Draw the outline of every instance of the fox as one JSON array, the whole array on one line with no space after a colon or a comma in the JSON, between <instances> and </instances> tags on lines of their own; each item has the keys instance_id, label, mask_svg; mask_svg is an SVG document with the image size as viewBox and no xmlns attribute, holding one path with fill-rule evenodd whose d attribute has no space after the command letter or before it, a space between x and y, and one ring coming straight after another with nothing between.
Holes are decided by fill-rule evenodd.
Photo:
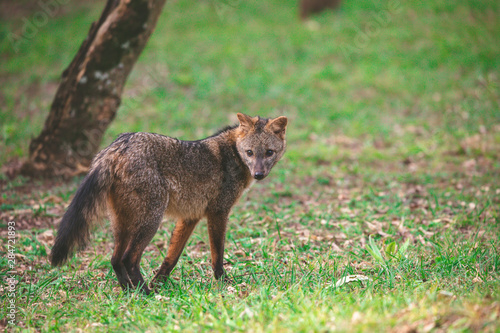
<instances>
[{"instance_id":1,"label":"fox","mask_svg":"<svg viewBox=\"0 0 500 333\"><path fill-rule=\"evenodd\" d=\"M224 244L230 211L245 191L255 182L266 178L273 167L282 157L286 148L286 137L287 117L268 118L252 117L238 112L238 124L226 127L210 137L195 141L185 141L159 134L141 132L120 134L117 139L95 156L88 172L74 196L58 227L57 235L50 256L51 266L59 266L65 263L77 249L84 249L89 240L92 223L102 218L107 210L115 243L111 259L111 264L122 290L139 289L147 295L167 279L174 268L193 230L201 219L206 218L207 222L213 273L216 280L223 278L229 279L223 267ZM150 283L146 284L140 270L140 261L145 249L156 233L164 216L177 220L170 238L166 256Z\"/></svg>"}]
</instances>

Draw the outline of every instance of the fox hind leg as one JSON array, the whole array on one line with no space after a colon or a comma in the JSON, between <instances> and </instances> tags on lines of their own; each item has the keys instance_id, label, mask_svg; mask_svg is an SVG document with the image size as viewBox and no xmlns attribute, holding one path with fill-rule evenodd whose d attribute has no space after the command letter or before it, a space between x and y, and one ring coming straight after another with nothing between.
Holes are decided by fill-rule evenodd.
<instances>
[{"instance_id":1,"label":"fox hind leg","mask_svg":"<svg viewBox=\"0 0 500 333\"><path fill-rule=\"evenodd\" d=\"M119 195L115 192L110 197L111 219L115 237L115 247L111 262L116 275L120 284L124 290L140 287L148 295L150 291L145 283L140 270L140 263L143 252L154 236L160 224L166 207L168 203L168 195L151 197L150 195L140 195L137 193L129 193L127 196Z\"/></svg>"},{"instance_id":2,"label":"fox hind leg","mask_svg":"<svg viewBox=\"0 0 500 333\"><path fill-rule=\"evenodd\" d=\"M151 293L145 282L140 270L140 262L145 249L155 234L162 219L162 213L158 216L148 219L147 223L138 223L142 227L134 233L121 260L125 267L132 284L135 288L140 288L147 294Z\"/></svg>"},{"instance_id":3,"label":"fox hind leg","mask_svg":"<svg viewBox=\"0 0 500 333\"><path fill-rule=\"evenodd\" d=\"M176 224L173 231L171 236L169 245L166 256L160 268L150 283L150 287L155 287L158 282L163 282L169 275L175 266L192 232L199 221L199 219L188 220L180 219Z\"/></svg>"},{"instance_id":4,"label":"fox hind leg","mask_svg":"<svg viewBox=\"0 0 500 333\"><path fill-rule=\"evenodd\" d=\"M129 276L126 268L124 264L121 260L126 249L128 242L128 233L126 230L123 230L115 232L115 246L113 254L111 259L111 263L121 287L125 290L133 288L133 284Z\"/></svg>"}]
</instances>

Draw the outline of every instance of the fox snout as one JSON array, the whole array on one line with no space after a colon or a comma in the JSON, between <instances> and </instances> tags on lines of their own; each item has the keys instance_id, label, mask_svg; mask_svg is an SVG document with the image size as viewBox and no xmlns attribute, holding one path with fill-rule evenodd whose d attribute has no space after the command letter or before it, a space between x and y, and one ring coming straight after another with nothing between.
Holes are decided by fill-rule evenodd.
<instances>
[{"instance_id":1,"label":"fox snout","mask_svg":"<svg viewBox=\"0 0 500 333\"><path fill-rule=\"evenodd\" d=\"M267 176L262 172L256 172L253 177L257 180L261 180L265 178Z\"/></svg>"},{"instance_id":2,"label":"fox snout","mask_svg":"<svg viewBox=\"0 0 500 333\"><path fill-rule=\"evenodd\" d=\"M253 178L257 180L261 180L263 179L269 174L270 168L266 170L266 168L263 160L257 160L254 166L253 170L251 170L252 176Z\"/></svg>"}]
</instances>

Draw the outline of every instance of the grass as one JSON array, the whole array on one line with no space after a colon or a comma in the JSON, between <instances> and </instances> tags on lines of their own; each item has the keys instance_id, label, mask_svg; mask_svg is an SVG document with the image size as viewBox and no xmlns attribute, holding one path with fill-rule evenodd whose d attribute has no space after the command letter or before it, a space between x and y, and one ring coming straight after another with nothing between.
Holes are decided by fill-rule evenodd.
<instances>
[{"instance_id":1,"label":"grass","mask_svg":"<svg viewBox=\"0 0 500 333\"><path fill-rule=\"evenodd\" d=\"M345 2L340 11L320 14L313 23L299 23L294 5L284 1L260 2L168 2L152 37L128 81L118 115L104 137L103 148L123 131L153 131L185 139L199 139L236 120L236 111L267 116L286 115L290 118L287 153L266 181L253 187L233 210L226 243L226 268L235 282L225 284L212 279L205 221L196 229L168 283L155 295L148 297L135 293L122 293L109 263L113 243L107 222L96 228L91 246L60 269L53 269L46 263L56 226L81 178L68 182L1 178L0 219L2 226L1 264L3 319L13 298L17 312L14 330L39 331L93 330L98 331L308 331L498 332L500 328L500 258L499 254L500 154L499 70L500 66L499 5L496 1L438 1L431 3L367 1ZM13 14L2 18L0 48L3 65L0 69L0 162L5 168L27 154L29 140L41 130L59 79L104 4L99 2L68 2L16 51L7 37L10 31L22 36L24 18L31 20L40 9L36 4L9 7ZM142 260L143 273L149 279L161 263L174 222L166 220ZM8 221L16 222L15 266L9 274ZM350 275L362 275L369 279L336 286L337 282ZM12 275L18 282L11 298L6 280Z\"/></svg>"}]
</instances>

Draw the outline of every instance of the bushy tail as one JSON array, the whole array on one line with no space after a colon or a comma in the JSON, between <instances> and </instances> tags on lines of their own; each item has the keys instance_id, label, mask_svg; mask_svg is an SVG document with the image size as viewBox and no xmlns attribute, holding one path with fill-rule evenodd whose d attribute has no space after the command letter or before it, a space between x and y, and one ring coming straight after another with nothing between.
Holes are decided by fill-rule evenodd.
<instances>
[{"instance_id":1,"label":"bushy tail","mask_svg":"<svg viewBox=\"0 0 500 333\"><path fill-rule=\"evenodd\" d=\"M111 185L111 178L108 172L103 171L99 168L94 168L85 178L76 193L66 212L63 217L58 229L56 240L51 252L50 258L52 266L58 266L63 264L72 254L76 244L80 250L84 248L89 238L91 222L97 218L105 203L105 197Z\"/></svg>"}]
</instances>

